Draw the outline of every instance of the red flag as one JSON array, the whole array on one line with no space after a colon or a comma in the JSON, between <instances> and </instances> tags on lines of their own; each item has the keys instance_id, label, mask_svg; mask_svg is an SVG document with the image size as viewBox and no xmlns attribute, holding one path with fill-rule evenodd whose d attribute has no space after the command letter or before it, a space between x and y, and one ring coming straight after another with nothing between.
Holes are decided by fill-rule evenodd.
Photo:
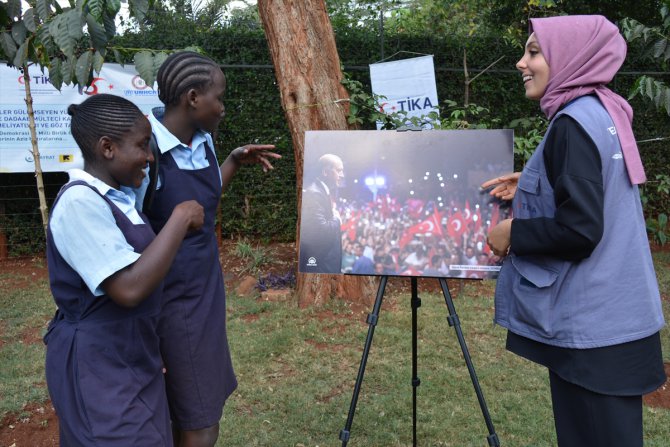
<instances>
[{"instance_id":1,"label":"red flag","mask_svg":"<svg viewBox=\"0 0 670 447\"><path fill-rule=\"evenodd\" d=\"M410 241L412 241L414 234L418 233L419 232L415 230L415 226L409 228L403 233L398 242L398 244L401 249L405 247Z\"/></svg>"},{"instance_id":2,"label":"red flag","mask_svg":"<svg viewBox=\"0 0 670 447\"><path fill-rule=\"evenodd\" d=\"M466 230L466 224L462 214L459 210L451 216L448 221L448 234L452 239L456 239L460 237Z\"/></svg>"},{"instance_id":3,"label":"red flag","mask_svg":"<svg viewBox=\"0 0 670 447\"><path fill-rule=\"evenodd\" d=\"M482 227L482 218L480 210L478 207L473 217L474 225L474 230L475 232L479 232Z\"/></svg>"},{"instance_id":4,"label":"red flag","mask_svg":"<svg viewBox=\"0 0 670 447\"><path fill-rule=\"evenodd\" d=\"M408 216L414 219L419 219L423 210L424 206L424 201L419 199L409 199L406 201Z\"/></svg>"},{"instance_id":5,"label":"red flag","mask_svg":"<svg viewBox=\"0 0 670 447\"><path fill-rule=\"evenodd\" d=\"M356 229L360 216L360 211L350 217L347 221L341 224L341 232L347 232L347 236L349 240L354 241L356 237Z\"/></svg>"},{"instance_id":6,"label":"red flag","mask_svg":"<svg viewBox=\"0 0 670 447\"><path fill-rule=\"evenodd\" d=\"M442 237L444 237L443 229L441 224L442 218L441 214L439 213L437 209L435 209L433 216L429 219L433 224L433 228L431 232L433 234Z\"/></svg>"},{"instance_id":7,"label":"red flag","mask_svg":"<svg viewBox=\"0 0 670 447\"><path fill-rule=\"evenodd\" d=\"M390 202L390 198L388 194L387 194L381 197L381 207L380 211L382 218L387 219L390 215L390 208L389 204Z\"/></svg>"},{"instance_id":8,"label":"red flag","mask_svg":"<svg viewBox=\"0 0 670 447\"><path fill-rule=\"evenodd\" d=\"M472 213L470 209L469 202L467 199L465 202L465 206L463 212L463 217L464 221L466 224L471 222L472 220Z\"/></svg>"},{"instance_id":9,"label":"red flag","mask_svg":"<svg viewBox=\"0 0 670 447\"><path fill-rule=\"evenodd\" d=\"M424 233L430 233L434 235L443 236L442 228L440 222L440 214L436 212L424 221L410 227L405 231L399 240L398 244L402 248L413 239L414 235Z\"/></svg>"},{"instance_id":10,"label":"red flag","mask_svg":"<svg viewBox=\"0 0 670 447\"><path fill-rule=\"evenodd\" d=\"M491 213L489 228L489 230L493 228L498 223L499 217L499 207L498 203L493 203L493 209Z\"/></svg>"}]
</instances>

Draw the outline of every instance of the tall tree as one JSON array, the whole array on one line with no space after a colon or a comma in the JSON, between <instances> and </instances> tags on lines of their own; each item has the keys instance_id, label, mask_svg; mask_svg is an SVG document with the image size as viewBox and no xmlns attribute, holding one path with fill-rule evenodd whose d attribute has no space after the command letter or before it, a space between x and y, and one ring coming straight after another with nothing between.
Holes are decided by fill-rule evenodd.
<instances>
[{"instance_id":1,"label":"tall tree","mask_svg":"<svg viewBox=\"0 0 670 447\"><path fill-rule=\"evenodd\" d=\"M292 137L295 162L299 210L300 210L303 174L305 130L348 130L347 118L348 112L348 93L341 84L342 74L333 31L324 0L258 0L258 7L275 69L275 73L280 91L282 104ZM359 301L368 301L374 297L373 282L370 277L314 274L299 274L296 289L300 306L323 303L332 297L347 298ZM296 243L299 247L300 224L298 219Z\"/></svg>"}]
</instances>

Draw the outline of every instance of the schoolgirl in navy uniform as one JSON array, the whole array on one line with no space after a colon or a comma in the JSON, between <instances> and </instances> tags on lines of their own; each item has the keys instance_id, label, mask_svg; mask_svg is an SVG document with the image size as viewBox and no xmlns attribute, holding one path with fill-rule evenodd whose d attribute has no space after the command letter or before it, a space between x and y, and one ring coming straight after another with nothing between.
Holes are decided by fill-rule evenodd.
<instances>
[{"instance_id":1,"label":"schoolgirl in navy uniform","mask_svg":"<svg viewBox=\"0 0 670 447\"><path fill-rule=\"evenodd\" d=\"M51 289L58 309L44 338L47 345L46 375L49 392L59 420L60 444L67 447L87 446L172 446L172 437L158 339L156 332L163 280L184 236L203 225L203 208L194 200L177 205L158 237L135 207L135 196L131 189L139 186L145 176L144 169L153 156L149 149L150 123L135 105L121 97L99 94L67 109L71 118L71 131L84 157L84 170L70 170L70 180L61 190L54 204L47 235L47 256Z\"/></svg>"},{"instance_id":2,"label":"schoolgirl in navy uniform","mask_svg":"<svg viewBox=\"0 0 670 447\"><path fill-rule=\"evenodd\" d=\"M494 186L490 194L512 202L514 219L505 219L490 231L488 243L496 255L505 257L496 286L495 322L508 329L507 349L548 368L557 439L559 447L641 447L643 443L642 396L665 383L659 330L664 326L660 297L646 233L638 186L646 180L632 129L632 109L624 99L606 87L624 61L627 46L617 27L602 16L565 16L530 20L532 29L523 58L517 63L528 99L539 100L541 109L551 121L545 136L521 172L484 182L483 187Z\"/></svg>"},{"instance_id":3,"label":"schoolgirl in navy uniform","mask_svg":"<svg viewBox=\"0 0 670 447\"><path fill-rule=\"evenodd\" d=\"M214 446L218 437L218 429L225 401L237 386L228 345L226 330L225 294L217 240L214 231L215 218L221 195L241 164L258 163L266 170L273 169L269 160L280 156L270 151L274 145L249 145L233 150L220 167L217 162L212 137L224 115L223 97L226 85L224 74L213 60L194 52L180 52L169 55L157 73L158 94L165 107L155 109L149 119L160 151L156 187L150 206L144 210L156 232L162 228L176 204L184 200L195 199L204 206L206 222L199 231L191 234L184 240L166 281L158 333L161 339L161 349L166 369L167 392L173 426L175 446ZM144 183L137 196L145 197L148 182Z\"/></svg>"}]
</instances>

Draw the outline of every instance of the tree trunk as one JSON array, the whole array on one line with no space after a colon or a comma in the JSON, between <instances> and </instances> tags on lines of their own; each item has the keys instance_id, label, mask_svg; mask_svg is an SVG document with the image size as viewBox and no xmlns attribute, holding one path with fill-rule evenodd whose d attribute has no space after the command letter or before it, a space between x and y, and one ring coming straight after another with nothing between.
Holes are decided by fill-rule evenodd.
<instances>
[{"instance_id":1,"label":"tree trunk","mask_svg":"<svg viewBox=\"0 0 670 447\"><path fill-rule=\"evenodd\" d=\"M23 64L25 92L25 99L29 120L29 129L31 137L32 151L34 160L36 181L40 206L39 207L42 219L43 227L46 236L48 221L48 208L46 203L44 183L42 173L40 155L37 142L35 119L33 105L33 101L31 93L31 81L28 70L28 64Z\"/></svg>"},{"instance_id":2,"label":"tree trunk","mask_svg":"<svg viewBox=\"0 0 670 447\"><path fill-rule=\"evenodd\" d=\"M282 104L292 137L295 162L299 213L301 204L303 173L305 130L347 130L348 93L341 83L342 75L334 35L324 0L258 0L258 7L275 69L275 73L280 92ZM374 284L371 277L298 273L296 291L300 307L322 304L334 297L360 302L371 302L374 298ZM296 245L299 248L300 223L298 219Z\"/></svg>"}]
</instances>

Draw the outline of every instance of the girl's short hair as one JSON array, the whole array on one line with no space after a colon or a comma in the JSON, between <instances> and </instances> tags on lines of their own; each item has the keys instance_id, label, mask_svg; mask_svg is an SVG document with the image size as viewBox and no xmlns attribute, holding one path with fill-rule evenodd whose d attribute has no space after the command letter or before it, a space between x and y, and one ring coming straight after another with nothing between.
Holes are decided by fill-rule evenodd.
<instances>
[{"instance_id":1,"label":"girl's short hair","mask_svg":"<svg viewBox=\"0 0 670 447\"><path fill-rule=\"evenodd\" d=\"M128 100L119 96L107 94L95 94L79 104L72 104L68 107L67 111L71 118L70 126L71 132L83 155L85 161L92 163L95 159L94 149L97 143L103 136L109 137L112 141L120 142L137 122L144 115L137 106Z\"/></svg>"},{"instance_id":2,"label":"girl's short hair","mask_svg":"<svg viewBox=\"0 0 670 447\"><path fill-rule=\"evenodd\" d=\"M172 105L177 104L184 93L193 88L201 91L212 84L212 71L221 68L212 59L198 53L190 51L172 53L163 63L159 69L157 74L158 92L159 99L166 105Z\"/></svg>"}]
</instances>

